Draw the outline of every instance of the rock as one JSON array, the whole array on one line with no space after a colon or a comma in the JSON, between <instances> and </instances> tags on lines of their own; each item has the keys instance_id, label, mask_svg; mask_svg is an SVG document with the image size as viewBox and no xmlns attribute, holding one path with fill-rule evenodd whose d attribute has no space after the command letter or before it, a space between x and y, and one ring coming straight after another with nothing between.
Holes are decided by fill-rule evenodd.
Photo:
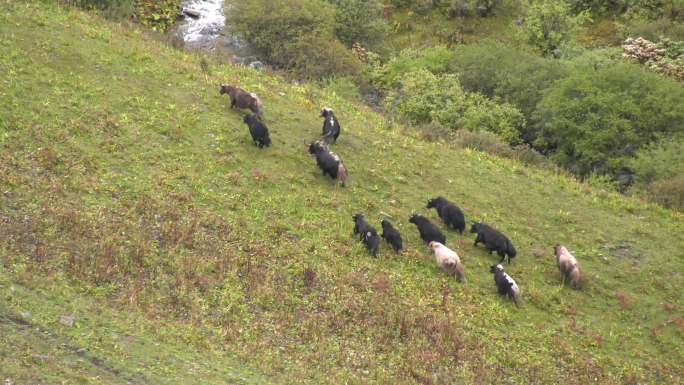
<instances>
[{"instance_id":1,"label":"rock","mask_svg":"<svg viewBox=\"0 0 684 385\"><path fill-rule=\"evenodd\" d=\"M32 361L37 364L40 364L46 362L49 358L49 356L45 355L33 355L32 357Z\"/></svg>"},{"instance_id":2,"label":"rock","mask_svg":"<svg viewBox=\"0 0 684 385\"><path fill-rule=\"evenodd\" d=\"M193 9L187 8L183 8L182 12L186 15L193 18L199 18L201 14L199 11Z\"/></svg>"},{"instance_id":3,"label":"rock","mask_svg":"<svg viewBox=\"0 0 684 385\"><path fill-rule=\"evenodd\" d=\"M263 63L260 61L254 61L250 63L249 62L249 67L257 70L261 70L263 67Z\"/></svg>"},{"instance_id":4,"label":"rock","mask_svg":"<svg viewBox=\"0 0 684 385\"><path fill-rule=\"evenodd\" d=\"M26 312L21 312L20 315L24 320L31 320L32 316L32 313L29 311L24 311Z\"/></svg>"},{"instance_id":5,"label":"rock","mask_svg":"<svg viewBox=\"0 0 684 385\"><path fill-rule=\"evenodd\" d=\"M70 315L62 315L59 320L60 323L65 326L72 327L73 327L75 320L74 316Z\"/></svg>"}]
</instances>

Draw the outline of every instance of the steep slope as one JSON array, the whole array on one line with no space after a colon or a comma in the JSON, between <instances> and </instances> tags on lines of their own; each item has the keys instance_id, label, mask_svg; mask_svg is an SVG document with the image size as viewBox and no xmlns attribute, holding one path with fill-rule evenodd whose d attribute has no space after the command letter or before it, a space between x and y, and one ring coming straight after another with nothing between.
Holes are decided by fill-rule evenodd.
<instances>
[{"instance_id":1,"label":"steep slope","mask_svg":"<svg viewBox=\"0 0 684 385\"><path fill-rule=\"evenodd\" d=\"M681 383L683 321L682 305L684 227L681 215L609 193L594 191L564 176L530 169L514 162L417 139L411 132L386 129L382 115L306 86L287 84L276 76L239 67L211 64L209 73L202 73L199 57L170 49L131 26L112 24L81 11L38 3L5 2L1 20L0 93L0 268L3 320L30 310L37 328L61 330L58 340L43 339L46 351L63 339L73 346L92 346L111 369L102 374L97 367L54 374L50 365L32 365L29 346L19 352L0 346L3 374L32 381L102 383L175 383L191 374L193 382L320 383ZM448 244L459 252L466 269L466 282L458 283L439 271L407 218L411 212L435 213L424 208L428 198L441 194L460 204L469 220L485 219L510 235L519 255L507 270L521 285L524 303L519 309L496 295L488 267L498 259L472 246L473 236L447 232ZM350 187L342 188L321 176L303 144L320 134L319 107L333 106L343 126L336 147L350 173ZM218 83L236 83L261 95L273 145L261 151L252 144L241 118L218 93ZM362 211L378 228L381 215L389 215L405 237L406 253L396 257L384 246L378 258L371 258L351 234L353 213ZM561 241L577 254L586 277L582 291L571 290L559 284L551 247ZM155 344L156 365L143 365L147 347L122 348L113 335L124 334ZM61 307L83 318L78 330L63 330L56 321ZM0 325L9 337L23 331L3 321ZM134 373L138 377L116 377L116 372ZM187 361L174 362L181 349ZM193 362L204 368L193 372Z\"/></svg>"}]
</instances>

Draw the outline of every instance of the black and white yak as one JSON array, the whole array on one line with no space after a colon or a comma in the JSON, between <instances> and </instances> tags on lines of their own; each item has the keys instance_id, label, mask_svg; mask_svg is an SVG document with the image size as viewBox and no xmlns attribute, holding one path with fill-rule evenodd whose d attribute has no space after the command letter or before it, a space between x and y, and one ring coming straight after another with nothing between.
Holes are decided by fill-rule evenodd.
<instances>
[{"instance_id":1,"label":"black and white yak","mask_svg":"<svg viewBox=\"0 0 684 385\"><path fill-rule=\"evenodd\" d=\"M500 295L504 295L508 297L513 300L517 307L519 306L520 294L520 290L514 279L507 274L504 270L502 264L500 264L490 266L490 272L494 274L494 279L497 290Z\"/></svg>"},{"instance_id":2,"label":"black and white yak","mask_svg":"<svg viewBox=\"0 0 684 385\"><path fill-rule=\"evenodd\" d=\"M324 142L320 141L312 142L309 146L309 153L315 157L318 166L322 171L323 175L329 175L332 179L336 179L340 181L343 187L346 186L347 172L340 157L336 154L329 150L328 146Z\"/></svg>"},{"instance_id":3,"label":"black and white yak","mask_svg":"<svg viewBox=\"0 0 684 385\"><path fill-rule=\"evenodd\" d=\"M322 108L319 116L324 118L324 121L322 131L322 138L326 143L330 144L335 143L341 131L341 128L338 120L334 114L333 110L327 107Z\"/></svg>"},{"instance_id":4,"label":"black and white yak","mask_svg":"<svg viewBox=\"0 0 684 385\"><path fill-rule=\"evenodd\" d=\"M354 229L354 234L359 235L360 239L364 242L369 252L376 257L379 246L379 238L377 233L375 229L367 222L362 214L358 213L352 216L355 224Z\"/></svg>"}]
</instances>

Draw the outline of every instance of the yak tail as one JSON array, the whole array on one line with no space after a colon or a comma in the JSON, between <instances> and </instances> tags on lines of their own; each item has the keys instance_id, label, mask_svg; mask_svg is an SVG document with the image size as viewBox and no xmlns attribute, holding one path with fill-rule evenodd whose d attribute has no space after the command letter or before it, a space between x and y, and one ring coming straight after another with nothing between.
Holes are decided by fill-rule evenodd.
<instances>
[{"instance_id":1,"label":"yak tail","mask_svg":"<svg viewBox=\"0 0 684 385\"><path fill-rule=\"evenodd\" d=\"M463 281L465 276L463 264L459 262L454 262L456 263L451 262L446 264L445 269L449 274L454 276L459 282Z\"/></svg>"},{"instance_id":2,"label":"yak tail","mask_svg":"<svg viewBox=\"0 0 684 385\"><path fill-rule=\"evenodd\" d=\"M510 240L508 240L507 245L507 253L509 257L509 258L513 258L516 256L517 252L515 248Z\"/></svg>"},{"instance_id":3,"label":"yak tail","mask_svg":"<svg viewBox=\"0 0 684 385\"><path fill-rule=\"evenodd\" d=\"M465 278L464 267L462 263L457 263L454 270L454 274L456 278L459 282L463 282L464 278Z\"/></svg>"},{"instance_id":4,"label":"yak tail","mask_svg":"<svg viewBox=\"0 0 684 385\"><path fill-rule=\"evenodd\" d=\"M338 167L338 178L341 182L342 186L345 187L346 185L347 175L346 170L344 166L341 162L339 162Z\"/></svg>"},{"instance_id":5,"label":"yak tail","mask_svg":"<svg viewBox=\"0 0 684 385\"><path fill-rule=\"evenodd\" d=\"M573 270L569 272L568 277L570 283L573 288L578 288L579 286L580 279L581 277L579 269L576 265Z\"/></svg>"},{"instance_id":6,"label":"yak tail","mask_svg":"<svg viewBox=\"0 0 684 385\"><path fill-rule=\"evenodd\" d=\"M328 132L323 135L319 138L327 145L329 145L335 142L334 135L331 133L333 132Z\"/></svg>"},{"instance_id":7,"label":"yak tail","mask_svg":"<svg viewBox=\"0 0 684 385\"><path fill-rule=\"evenodd\" d=\"M513 292L512 299L514 303L515 303L516 307L520 307L520 296L519 292L515 292L514 294Z\"/></svg>"}]
</instances>

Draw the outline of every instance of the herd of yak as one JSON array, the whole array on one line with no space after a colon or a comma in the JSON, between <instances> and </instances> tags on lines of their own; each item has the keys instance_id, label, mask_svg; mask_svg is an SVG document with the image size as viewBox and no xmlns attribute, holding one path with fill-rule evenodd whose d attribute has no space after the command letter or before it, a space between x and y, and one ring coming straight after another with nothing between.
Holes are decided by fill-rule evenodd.
<instances>
[{"instance_id":1,"label":"herd of yak","mask_svg":"<svg viewBox=\"0 0 684 385\"><path fill-rule=\"evenodd\" d=\"M516 250L510 239L501 232L482 222L472 222L470 232L476 234L474 245L483 244L489 253L496 252L500 258L499 263L490 267L499 294L507 296L519 305L520 290L514 279L505 272L502 264L506 258L509 264L516 255ZM340 157L330 150L330 145L335 143L340 134L341 127L332 109L325 107L320 111L320 117L324 118L322 136L317 140L309 144L309 152L315 159L324 176L328 176L346 186L347 172ZM417 227L421 238L431 249L439 267L460 281L464 279L464 268L457 253L446 246L446 238L437 225L422 215L412 214L408 220ZM220 85L220 95L229 94L231 108L248 108L253 112L245 116L243 120L247 125L253 141L259 148L268 147L271 143L268 129L263 120L263 106L257 95L235 86ZM401 234L386 218L381 221L382 233L379 237L374 227L367 222L362 214L358 213L353 216L355 233L374 257L377 253L381 237L389 244L396 253L401 253L403 246ZM466 226L464 214L459 207L442 196L428 200L426 208L434 208L445 225L462 234ZM554 248L557 263L562 279L577 289L580 279L580 272L577 260L564 246L557 244Z\"/></svg>"}]
</instances>

